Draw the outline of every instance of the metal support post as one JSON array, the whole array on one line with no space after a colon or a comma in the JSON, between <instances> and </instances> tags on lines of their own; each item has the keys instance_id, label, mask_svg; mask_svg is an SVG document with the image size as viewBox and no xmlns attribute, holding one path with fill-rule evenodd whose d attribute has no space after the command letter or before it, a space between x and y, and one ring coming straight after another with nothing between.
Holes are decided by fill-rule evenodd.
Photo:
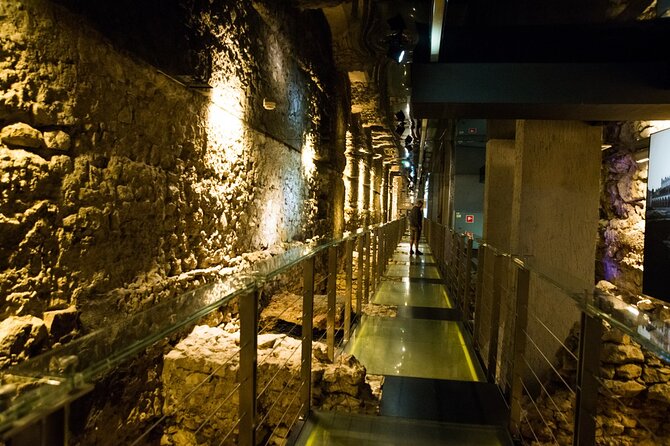
<instances>
[{"instance_id":1,"label":"metal support post","mask_svg":"<svg viewBox=\"0 0 670 446\"><path fill-rule=\"evenodd\" d=\"M363 235L359 235L357 239L357 275L356 298L356 316L359 321L362 313L363 280L364 270L363 256L364 257L363 249L363 245L364 239Z\"/></svg>"},{"instance_id":2,"label":"metal support post","mask_svg":"<svg viewBox=\"0 0 670 446\"><path fill-rule=\"evenodd\" d=\"M499 322L502 293L502 274L505 256L497 254L494 262L493 279L493 292L491 313L490 322L490 338L488 351L487 378L490 383L495 383L497 371L497 362L499 331Z\"/></svg>"},{"instance_id":3,"label":"metal support post","mask_svg":"<svg viewBox=\"0 0 670 446\"><path fill-rule=\"evenodd\" d=\"M327 341L328 357L332 362L334 359L335 327L337 278L337 254L338 250L337 246L331 246L328 250L328 272L327 293L328 299L327 322Z\"/></svg>"},{"instance_id":4,"label":"metal support post","mask_svg":"<svg viewBox=\"0 0 670 446\"><path fill-rule=\"evenodd\" d=\"M484 283L485 261L488 249L485 244L481 244L479 248L478 257L478 263L477 280L475 296L475 304L472 330L475 347L477 349L479 340L478 333L481 328L481 311L482 299Z\"/></svg>"},{"instance_id":5,"label":"metal support post","mask_svg":"<svg viewBox=\"0 0 670 446\"><path fill-rule=\"evenodd\" d=\"M348 341L350 338L351 321L352 299L353 277L353 241L350 239L345 242L345 274L346 280L345 303L344 326L344 340Z\"/></svg>"},{"instance_id":6,"label":"metal support post","mask_svg":"<svg viewBox=\"0 0 670 446\"><path fill-rule=\"evenodd\" d=\"M453 231L451 231L451 240L452 244L451 249L450 276L450 288L453 293L453 297L458 300L458 235Z\"/></svg>"},{"instance_id":7,"label":"metal support post","mask_svg":"<svg viewBox=\"0 0 670 446\"><path fill-rule=\"evenodd\" d=\"M384 273L384 269L386 264L386 257L387 229L386 227L382 227L379 232L379 251L378 274L379 280L381 283L381 279Z\"/></svg>"},{"instance_id":8,"label":"metal support post","mask_svg":"<svg viewBox=\"0 0 670 446\"><path fill-rule=\"evenodd\" d=\"M576 403L573 444L575 446L595 445L596 425L596 414L599 384L596 377L600 372L599 367L603 328L601 320L582 312L581 317L581 323L579 353L579 366L577 380Z\"/></svg>"},{"instance_id":9,"label":"metal support post","mask_svg":"<svg viewBox=\"0 0 670 446\"><path fill-rule=\"evenodd\" d=\"M239 298L240 334L240 357L239 372L240 376L239 401L239 413L240 419L238 444L244 446L254 446L257 417L257 407L256 403L257 389L257 342L258 320L258 303L260 299L260 290Z\"/></svg>"},{"instance_id":10,"label":"metal support post","mask_svg":"<svg viewBox=\"0 0 670 446\"><path fill-rule=\"evenodd\" d=\"M464 289L462 305L463 305L462 309L463 315L467 317L469 313L470 305L470 299L471 295L470 292L471 284L472 262L472 256L473 240L468 236L466 246L466 256L464 284Z\"/></svg>"},{"instance_id":11,"label":"metal support post","mask_svg":"<svg viewBox=\"0 0 670 446\"><path fill-rule=\"evenodd\" d=\"M363 302L367 304L369 302L370 290L370 233L369 231L364 234L365 239L364 244L364 281Z\"/></svg>"},{"instance_id":12,"label":"metal support post","mask_svg":"<svg viewBox=\"0 0 670 446\"><path fill-rule=\"evenodd\" d=\"M459 278L458 282L459 290L459 307L464 308L465 292L466 292L465 288L466 264L466 241L467 236L461 235L459 238Z\"/></svg>"},{"instance_id":13,"label":"metal support post","mask_svg":"<svg viewBox=\"0 0 670 446\"><path fill-rule=\"evenodd\" d=\"M377 280L379 276L378 271L378 251L378 245L377 240L378 236L377 229L373 229L371 237L372 246L371 265L371 292L374 296L377 286Z\"/></svg>"},{"instance_id":14,"label":"metal support post","mask_svg":"<svg viewBox=\"0 0 670 446\"><path fill-rule=\"evenodd\" d=\"M310 411L311 401L311 359L312 355L313 321L314 274L314 257L310 257L303 262L303 301L302 324L302 340L301 373L302 387L301 398L302 404L300 414L303 418L307 417Z\"/></svg>"},{"instance_id":15,"label":"metal support post","mask_svg":"<svg viewBox=\"0 0 670 446\"><path fill-rule=\"evenodd\" d=\"M66 426L69 417L69 405L66 405L49 414L12 435L10 437L6 444L9 446L65 446L69 445L68 430Z\"/></svg>"},{"instance_id":16,"label":"metal support post","mask_svg":"<svg viewBox=\"0 0 670 446\"><path fill-rule=\"evenodd\" d=\"M511 433L519 438L520 432L522 413L521 400L522 402L523 385L522 381L523 377L525 348L526 346L526 333L528 322L528 312L530 273L526 268L517 268L516 291L516 314L514 320L513 368L512 373L511 403L510 414L510 429Z\"/></svg>"}]
</instances>

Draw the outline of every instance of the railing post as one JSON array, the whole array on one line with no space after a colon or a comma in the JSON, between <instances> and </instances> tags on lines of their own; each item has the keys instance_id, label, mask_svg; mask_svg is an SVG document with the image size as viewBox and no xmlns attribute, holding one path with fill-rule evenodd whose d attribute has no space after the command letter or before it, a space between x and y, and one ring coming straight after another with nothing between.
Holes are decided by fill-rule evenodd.
<instances>
[{"instance_id":1,"label":"railing post","mask_svg":"<svg viewBox=\"0 0 670 446\"><path fill-rule=\"evenodd\" d=\"M514 436L520 437L520 430L522 414L521 400L522 402L524 358L526 342L525 337L528 321L528 312L530 273L526 268L517 268L516 291L516 315L514 319L513 369L512 374L511 402L510 415L510 430Z\"/></svg>"},{"instance_id":2,"label":"railing post","mask_svg":"<svg viewBox=\"0 0 670 446\"><path fill-rule=\"evenodd\" d=\"M451 248L450 277L450 290L452 291L454 299L458 299L458 236L455 231L451 231L450 236L452 245ZM454 302L457 304L459 302Z\"/></svg>"},{"instance_id":3,"label":"railing post","mask_svg":"<svg viewBox=\"0 0 670 446\"><path fill-rule=\"evenodd\" d=\"M344 326L344 340L348 341L350 338L351 320L353 277L353 240L350 239L345 242L345 274L346 286L345 303Z\"/></svg>"},{"instance_id":4,"label":"railing post","mask_svg":"<svg viewBox=\"0 0 670 446\"><path fill-rule=\"evenodd\" d=\"M485 261L487 255L488 247L484 244L480 244L479 248L478 259L477 282L476 286L473 325L472 329L475 348L478 348L478 332L481 327L481 310L483 290L484 285Z\"/></svg>"},{"instance_id":5,"label":"railing post","mask_svg":"<svg viewBox=\"0 0 670 446\"><path fill-rule=\"evenodd\" d=\"M9 446L66 446L69 444L67 421L69 418L69 405L65 405L41 419L36 421L10 437L6 444Z\"/></svg>"},{"instance_id":6,"label":"railing post","mask_svg":"<svg viewBox=\"0 0 670 446\"><path fill-rule=\"evenodd\" d=\"M463 306L462 311L464 316L467 316L469 314L470 304L469 305L470 299L471 276L472 270L472 254L473 242L472 238L468 237L467 239L466 252L466 259L464 285Z\"/></svg>"},{"instance_id":7,"label":"railing post","mask_svg":"<svg viewBox=\"0 0 670 446\"><path fill-rule=\"evenodd\" d=\"M466 249L466 242L467 236L462 234L459 238L459 253L460 257L459 266L459 282L458 280L459 288L459 304L462 310L464 307L464 303L466 296L466 290L465 286L466 276L466 269L467 267L466 262L467 258Z\"/></svg>"},{"instance_id":8,"label":"railing post","mask_svg":"<svg viewBox=\"0 0 670 446\"><path fill-rule=\"evenodd\" d=\"M364 255L363 250L363 236L362 234L357 237L357 275L356 298L356 316L359 321L362 313L363 280L364 270L364 264L363 259Z\"/></svg>"},{"instance_id":9,"label":"railing post","mask_svg":"<svg viewBox=\"0 0 670 446\"><path fill-rule=\"evenodd\" d=\"M240 298L239 303L240 331L240 357L239 372L240 376L239 401L239 413L240 419L238 444L242 446L254 446L257 417L256 397L257 393L257 342L258 320L258 306L260 291L256 291Z\"/></svg>"},{"instance_id":10,"label":"railing post","mask_svg":"<svg viewBox=\"0 0 670 446\"><path fill-rule=\"evenodd\" d=\"M579 366L577 380L575 420L575 425L573 441L573 446L583 446L595 444L596 426L596 415L599 383L596 378L599 373L603 326L601 321L582 311L579 350Z\"/></svg>"},{"instance_id":11,"label":"railing post","mask_svg":"<svg viewBox=\"0 0 670 446\"><path fill-rule=\"evenodd\" d=\"M337 278L337 258L338 246L330 246L328 250L328 274L327 291L328 299L327 322L327 341L328 357L332 362L334 358L335 332L336 316L336 300Z\"/></svg>"},{"instance_id":12,"label":"railing post","mask_svg":"<svg viewBox=\"0 0 670 446\"><path fill-rule=\"evenodd\" d=\"M490 338L488 352L487 377L490 383L495 383L497 371L497 361L499 330L499 317L502 293L502 276L504 256L497 253L494 261L493 278L493 292L490 322Z\"/></svg>"},{"instance_id":13,"label":"railing post","mask_svg":"<svg viewBox=\"0 0 670 446\"><path fill-rule=\"evenodd\" d=\"M371 291L374 296L377 286L378 271L377 269L378 261L377 257L378 253L377 233L377 229L372 230L372 244L371 267Z\"/></svg>"},{"instance_id":14,"label":"railing post","mask_svg":"<svg viewBox=\"0 0 670 446\"><path fill-rule=\"evenodd\" d=\"M302 324L302 340L301 373L302 387L301 398L302 404L300 414L303 419L307 417L310 411L311 401L311 359L312 355L313 321L314 274L314 265L315 261L314 257L310 257L303 262L303 301Z\"/></svg>"},{"instance_id":15,"label":"railing post","mask_svg":"<svg viewBox=\"0 0 670 446\"><path fill-rule=\"evenodd\" d=\"M370 233L371 232L367 231L364 236L364 263L363 261L364 269L364 281L363 302L367 304L369 302L370 290Z\"/></svg>"}]
</instances>

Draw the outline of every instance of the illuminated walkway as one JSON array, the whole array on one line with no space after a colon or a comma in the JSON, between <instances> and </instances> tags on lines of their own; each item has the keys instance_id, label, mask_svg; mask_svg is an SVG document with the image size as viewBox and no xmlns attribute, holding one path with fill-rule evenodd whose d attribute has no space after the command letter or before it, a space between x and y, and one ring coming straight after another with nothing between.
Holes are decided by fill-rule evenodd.
<instances>
[{"instance_id":1,"label":"illuminated walkway","mask_svg":"<svg viewBox=\"0 0 670 446\"><path fill-rule=\"evenodd\" d=\"M433 259L426 244L419 247L425 255L409 257L409 243L401 242L371 303L398 306L398 313L396 318L364 316L346 349L364 364L369 374L384 375L384 380L380 416L368 416L323 412L318 412L310 420L296 444L301 445L495 445L512 445L504 426L506 419L505 408L496 387L485 382L483 375L461 323L458 311L453 308Z\"/></svg>"}]
</instances>

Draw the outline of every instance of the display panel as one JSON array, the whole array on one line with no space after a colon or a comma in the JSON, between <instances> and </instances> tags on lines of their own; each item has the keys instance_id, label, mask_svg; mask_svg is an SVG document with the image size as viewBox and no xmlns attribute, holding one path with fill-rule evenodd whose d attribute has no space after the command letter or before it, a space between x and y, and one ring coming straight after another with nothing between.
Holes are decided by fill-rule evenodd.
<instances>
[{"instance_id":1,"label":"display panel","mask_svg":"<svg viewBox=\"0 0 670 446\"><path fill-rule=\"evenodd\" d=\"M670 303L670 162L670 129L651 135L650 142L649 167L647 194L647 201L644 260L643 287L643 293Z\"/></svg>"}]
</instances>

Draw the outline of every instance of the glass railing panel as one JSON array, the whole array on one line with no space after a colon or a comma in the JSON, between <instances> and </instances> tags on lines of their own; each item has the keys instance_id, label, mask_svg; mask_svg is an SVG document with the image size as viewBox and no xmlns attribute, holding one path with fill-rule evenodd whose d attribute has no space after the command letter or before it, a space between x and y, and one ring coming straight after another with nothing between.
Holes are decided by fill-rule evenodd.
<instances>
[{"instance_id":1,"label":"glass railing panel","mask_svg":"<svg viewBox=\"0 0 670 446\"><path fill-rule=\"evenodd\" d=\"M668 308L665 303L642 295L629 297L627 301L642 301L644 306L639 309L637 305L626 302L623 297L595 287L592 283L576 277L562 270L542 265L532 257L514 256L514 260L517 265L530 271L539 279L553 285L576 302L580 309L598 317L616 326L632 337L636 341L653 352L664 360L670 361L670 324L666 322L667 318ZM499 252L493 246L486 244L487 248Z\"/></svg>"},{"instance_id":2,"label":"glass railing panel","mask_svg":"<svg viewBox=\"0 0 670 446\"><path fill-rule=\"evenodd\" d=\"M135 356L157 342L195 324L201 318L235 298L254 291L264 281L298 266L302 261L326 251L330 246L337 246L348 240L356 239L368 231L387 228L391 237L403 222L397 220L381 225L374 225L349 233L339 240L322 240L314 244L291 249L279 255L257 263L247 270L161 302L146 310L106 324L104 328L90 333L60 347L26 361L1 373L0 400L0 433L7 434L8 430L40 417L40 411L55 408L74 397L77 391L87 388L96 380L123 362Z\"/></svg>"},{"instance_id":3,"label":"glass railing panel","mask_svg":"<svg viewBox=\"0 0 670 446\"><path fill-rule=\"evenodd\" d=\"M240 294L250 292L254 286L254 279L248 276L237 276L228 278L166 300L148 309L77 339L63 346L29 360L7 371L11 375L30 377L54 377L64 380L72 380L74 386L91 381L161 339L192 323Z\"/></svg>"},{"instance_id":4,"label":"glass railing panel","mask_svg":"<svg viewBox=\"0 0 670 446\"><path fill-rule=\"evenodd\" d=\"M645 304L640 308L636 305L626 303L621 297L596 289L589 299L586 305L586 311L608 322L630 336L637 342L664 360L670 362L670 325L667 318L668 307L662 302L642 296L637 297Z\"/></svg>"},{"instance_id":5,"label":"glass railing panel","mask_svg":"<svg viewBox=\"0 0 670 446\"><path fill-rule=\"evenodd\" d=\"M72 387L69 382L61 378L53 377L32 378L13 374L8 372L2 375L2 385L0 389L0 433L5 433L17 430L44 415L49 409L58 407L71 398Z\"/></svg>"}]
</instances>

